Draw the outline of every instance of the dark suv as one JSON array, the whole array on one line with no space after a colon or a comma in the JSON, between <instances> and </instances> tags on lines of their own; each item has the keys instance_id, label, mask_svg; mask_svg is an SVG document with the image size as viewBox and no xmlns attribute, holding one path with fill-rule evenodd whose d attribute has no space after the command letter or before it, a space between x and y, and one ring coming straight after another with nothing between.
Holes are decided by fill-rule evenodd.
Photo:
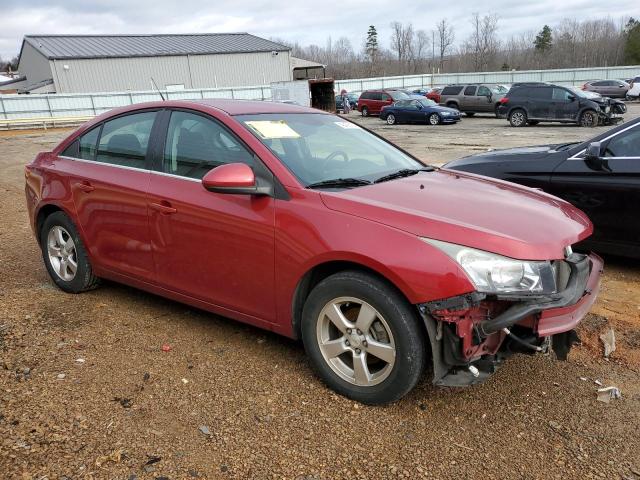
<instances>
[{"instance_id":1,"label":"dark suv","mask_svg":"<svg viewBox=\"0 0 640 480\"><path fill-rule=\"evenodd\" d=\"M497 117L497 109L500 101L507 92L506 88L500 85L490 84L460 84L447 86L441 91L439 103L444 106L456 109L464 113L468 116L472 116L476 113L495 113Z\"/></svg>"},{"instance_id":2,"label":"dark suv","mask_svg":"<svg viewBox=\"0 0 640 480\"><path fill-rule=\"evenodd\" d=\"M549 122L575 123L585 127L594 127L601 123L613 123L622 119L614 116L609 102L599 102L589 98L579 90L571 90L562 86L547 84L524 85L511 88L507 95L502 98L497 113L500 118L507 118L512 126L519 127L530 125L535 125L542 121Z\"/></svg>"},{"instance_id":3,"label":"dark suv","mask_svg":"<svg viewBox=\"0 0 640 480\"><path fill-rule=\"evenodd\" d=\"M363 116L376 115L380 114L383 107L394 103L395 101L408 99L411 97L402 91L391 89L377 89L375 90L367 90L362 93L359 98L357 107Z\"/></svg>"}]
</instances>

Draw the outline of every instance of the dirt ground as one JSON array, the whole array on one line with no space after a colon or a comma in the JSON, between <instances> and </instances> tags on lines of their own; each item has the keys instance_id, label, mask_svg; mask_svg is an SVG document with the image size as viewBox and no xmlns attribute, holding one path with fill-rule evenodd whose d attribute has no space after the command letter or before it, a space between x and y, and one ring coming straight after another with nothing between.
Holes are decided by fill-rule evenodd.
<instances>
[{"instance_id":1,"label":"dirt ground","mask_svg":"<svg viewBox=\"0 0 640 480\"><path fill-rule=\"evenodd\" d=\"M461 390L434 388L427 377L408 397L390 407L365 407L334 394L313 377L299 343L111 282L83 295L67 295L56 289L47 275L27 221L23 189L23 166L39 151L53 147L68 131L0 133L0 259L0 479L172 479L195 478L232 479L389 479L393 478L582 479L640 479L640 262L608 257L602 292L593 311L579 330L584 344L573 350L566 364L545 356L516 356L482 386ZM454 126L387 126L376 118L357 119L424 159L436 164L490 148L587 139L600 130L563 126L541 126L513 130L503 121L478 115ZM608 404L596 401L597 382L619 387L623 397ZM617 350L605 361L598 335L612 327L616 332ZM640 105L633 105L627 118L640 115Z\"/></svg>"}]
</instances>

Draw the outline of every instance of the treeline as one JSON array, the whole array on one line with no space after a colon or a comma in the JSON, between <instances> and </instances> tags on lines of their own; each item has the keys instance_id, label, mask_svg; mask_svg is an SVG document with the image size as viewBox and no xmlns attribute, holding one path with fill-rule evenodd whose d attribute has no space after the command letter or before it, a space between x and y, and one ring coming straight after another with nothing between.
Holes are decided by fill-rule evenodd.
<instances>
[{"instance_id":1,"label":"treeline","mask_svg":"<svg viewBox=\"0 0 640 480\"><path fill-rule=\"evenodd\" d=\"M475 13L470 17L471 33L465 38L458 40L453 25L446 19L441 19L432 30L415 29L411 23L391 22L391 37L385 42L379 38L375 26L370 26L360 46L354 47L346 36L334 40L330 36L324 46L312 45L305 46L280 39L273 39L291 47L294 56L318 62L327 65L327 75L338 79L437 72L448 73L483 71L595 67L611 65L640 64L640 22L632 18L585 20L566 19L554 26L544 25L539 32L529 31L506 39L499 36L500 18L493 14L482 15Z\"/></svg>"},{"instance_id":2,"label":"treeline","mask_svg":"<svg viewBox=\"0 0 640 480\"><path fill-rule=\"evenodd\" d=\"M0 59L0 72L13 72L17 71L18 66L18 62L19 60L17 56L13 58L13 59L5 61L1 56Z\"/></svg>"}]
</instances>

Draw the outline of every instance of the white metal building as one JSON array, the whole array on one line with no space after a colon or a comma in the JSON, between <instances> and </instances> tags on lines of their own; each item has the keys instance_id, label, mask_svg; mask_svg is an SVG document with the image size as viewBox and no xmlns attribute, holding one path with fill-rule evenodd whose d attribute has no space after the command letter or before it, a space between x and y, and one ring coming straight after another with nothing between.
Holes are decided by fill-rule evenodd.
<instances>
[{"instance_id":1,"label":"white metal building","mask_svg":"<svg viewBox=\"0 0 640 480\"><path fill-rule=\"evenodd\" d=\"M186 89L232 87L264 85L274 82L293 80L292 67L289 47L246 33L209 34L113 35L29 35L24 37L19 59L19 71L26 79L24 90L29 92L33 86L40 92L44 89L52 92L67 93L152 90L152 78L160 89Z\"/></svg>"}]
</instances>

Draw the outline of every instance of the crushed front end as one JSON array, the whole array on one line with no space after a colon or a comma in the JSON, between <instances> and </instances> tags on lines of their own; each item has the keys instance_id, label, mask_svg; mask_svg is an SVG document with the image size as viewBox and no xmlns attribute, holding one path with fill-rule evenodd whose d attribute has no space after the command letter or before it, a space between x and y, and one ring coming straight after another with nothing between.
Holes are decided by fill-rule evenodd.
<instances>
[{"instance_id":1,"label":"crushed front end","mask_svg":"<svg viewBox=\"0 0 640 480\"><path fill-rule=\"evenodd\" d=\"M559 358L565 360L576 335L574 329L588 312L595 300L599 289L603 263L602 259L594 254L587 255L574 253L569 248L565 259L549 262L554 277L552 281L555 287L552 292L520 292L496 293L479 291L463 295L418 305L419 311L424 320L430 339L434 369L434 384L445 386L464 386L480 383L496 370L500 363L511 354L518 352L526 353L545 352L551 347Z\"/></svg>"}]
</instances>

